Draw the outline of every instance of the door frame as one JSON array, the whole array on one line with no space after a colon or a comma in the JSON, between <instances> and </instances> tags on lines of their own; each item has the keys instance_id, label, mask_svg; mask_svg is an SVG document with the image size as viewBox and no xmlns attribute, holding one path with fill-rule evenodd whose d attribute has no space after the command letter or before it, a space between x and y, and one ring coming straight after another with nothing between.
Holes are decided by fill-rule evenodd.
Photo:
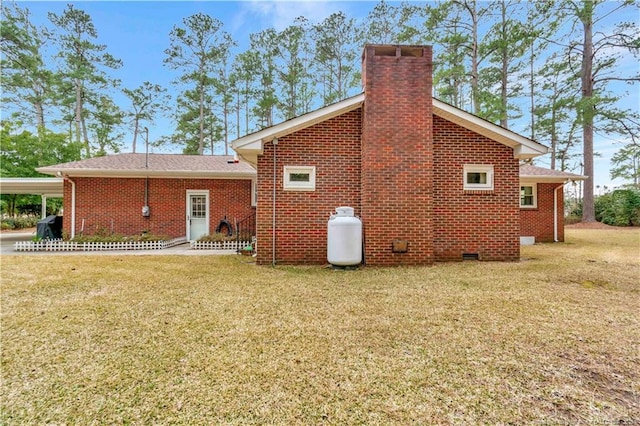
<instances>
[{"instance_id":1,"label":"door frame","mask_svg":"<svg viewBox=\"0 0 640 426\"><path fill-rule=\"evenodd\" d=\"M191 227L190 217L191 213L191 205L190 200L192 195L204 195L206 198L206 235L210 234L210 203L209 190L186 190L186 210L185 214L186 224L186 237L187 241L190 241Z\"/></svg>"}]
</instances>

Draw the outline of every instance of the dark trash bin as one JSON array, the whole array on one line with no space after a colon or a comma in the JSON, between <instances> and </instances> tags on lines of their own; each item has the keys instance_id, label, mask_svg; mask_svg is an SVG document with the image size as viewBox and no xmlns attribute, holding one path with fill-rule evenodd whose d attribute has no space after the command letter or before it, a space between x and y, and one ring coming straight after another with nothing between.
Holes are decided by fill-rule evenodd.
<instances>
[{"instance_id":1,"label":"dark trash bin","mask_svg":"<svg viewBox=\"0 0 640 426\"><path fill-rule=\"evenodd\" d=\"M63 216L50 215L45 218L37 222L36 234L38 238L43 239L58 239L62 238L62 224Z\"/></svg>"}]
</instances>

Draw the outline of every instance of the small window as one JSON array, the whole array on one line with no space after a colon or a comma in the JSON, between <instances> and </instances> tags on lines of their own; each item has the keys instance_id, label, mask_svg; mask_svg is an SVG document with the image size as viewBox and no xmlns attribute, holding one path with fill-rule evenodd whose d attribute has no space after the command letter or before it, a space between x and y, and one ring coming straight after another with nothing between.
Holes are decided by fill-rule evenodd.
<instances>
[{"instance_id":1,"label":"small window","mask_svg":"<svg viewBox=\"0 0 640 426\"><path fill-rule=\"evenodd\" d=\"M537 187L534 183L534 185L524 185L520 187L520 206L524 208L533 208L537 207Z\"/></svg>"},{"instance_id":2,"label":"small window","mask_svg":"<svg viewBox=\"0 0 640 426\"><path fill-rule=\"evenodd\" d=\"M464 190L493 190L493 166L487 165L464 165Z\"/></svg>"},{"instance_id":3,"label":"small window","mask_svg":"<svg viewBox=\"0 0 640 426\"><path fill-rule=\"evenodd\" d=\"M288 190L311 191L315 190L315 166L284 166L284 189Z\"/></svg>"}]
</instances>

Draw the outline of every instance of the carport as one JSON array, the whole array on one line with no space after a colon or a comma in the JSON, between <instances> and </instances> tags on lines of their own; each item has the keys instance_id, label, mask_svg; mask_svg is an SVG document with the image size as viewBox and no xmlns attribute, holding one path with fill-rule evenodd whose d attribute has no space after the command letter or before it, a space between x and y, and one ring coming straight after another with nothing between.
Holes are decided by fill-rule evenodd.
<instances>
[{"instance_id":1,"label":"carport","mask_svg":"<svg viewBox=\"0 0 640 426\"><path fill-rule=\"evenodd\" d=\"M46 208L47 198L63 198L63 178L0 178L0 194L23 194L40 195L42 202L42 218L46 217Z\"/></svg>"}]
</instances>

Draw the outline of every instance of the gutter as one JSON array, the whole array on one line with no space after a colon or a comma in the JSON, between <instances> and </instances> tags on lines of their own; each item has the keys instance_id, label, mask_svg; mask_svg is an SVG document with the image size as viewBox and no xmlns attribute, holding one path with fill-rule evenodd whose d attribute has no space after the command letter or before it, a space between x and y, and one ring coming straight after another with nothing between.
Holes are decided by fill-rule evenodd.
<instances>
[{"instance_id":1,"label":"gutter","mask_svg":"<svg viewBox=\"0 0 640 426\"><path fill-rule=\"evenodd\" d=\"M115 178L133 178L156 177L164 178L201 179L255 179L257 175L255 170L236 171L224 172L190 171L186 170L153 170L145 169L123 170L85 169L64 169L40 168L36 169L42 173L51 174L58 176L62 174L66 176L73 175L73 177Z\"/></svg>"}]
</instances>

